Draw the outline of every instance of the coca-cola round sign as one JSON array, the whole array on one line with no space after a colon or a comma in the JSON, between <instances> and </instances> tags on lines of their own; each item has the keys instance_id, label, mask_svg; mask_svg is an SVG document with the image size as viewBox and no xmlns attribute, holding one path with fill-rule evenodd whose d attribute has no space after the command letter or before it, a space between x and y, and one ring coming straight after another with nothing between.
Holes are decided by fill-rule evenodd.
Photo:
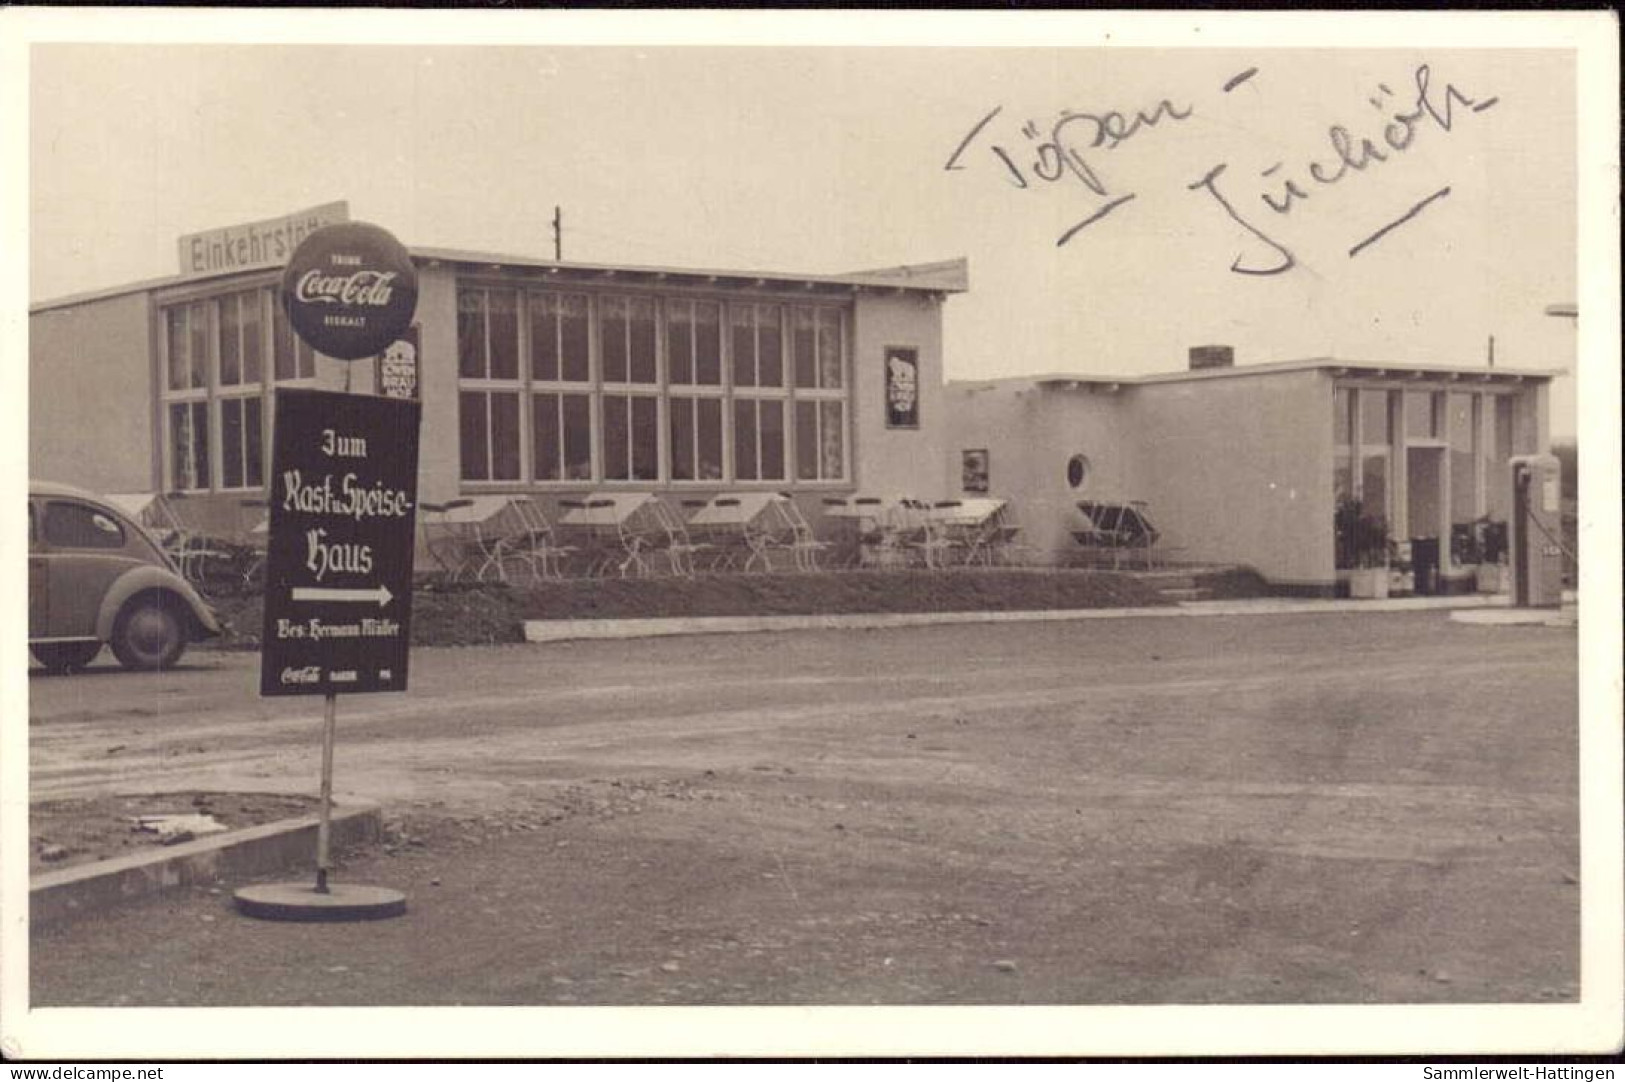
<instances>
[{"instance_id":1,"label":"coca-cola round sign","mask_svg":"<svg viewBox=\"0 0 1625 1082\"><path fill-rule=\"evenodd\" d=\"M417 299L416 272L406 248L386 230L363 221L328 225L310 234L294 252L282 276L282 299L292 325L298 335L318 352L337 359L353 360L377 355L411 326Z\"/></svg>"}]
</instances>

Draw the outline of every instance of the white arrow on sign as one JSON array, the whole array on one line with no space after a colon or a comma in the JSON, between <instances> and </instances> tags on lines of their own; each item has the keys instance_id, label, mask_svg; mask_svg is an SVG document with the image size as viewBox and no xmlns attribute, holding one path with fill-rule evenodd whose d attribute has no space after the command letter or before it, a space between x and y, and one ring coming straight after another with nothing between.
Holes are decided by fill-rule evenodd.
<instances>
[{"instance_id":1,"label":"white arrow on sign","mask_svg":"<svg viewBox=\"0 0 1625 1082\"><path fill-rule=\"evenodd\" d=\"M364 602L376 602L381 609L394 597L384 584L380 584L373 588L345 588L293 587L292 592L292 600L297 601Z\"/></svg>"}]
</instances>

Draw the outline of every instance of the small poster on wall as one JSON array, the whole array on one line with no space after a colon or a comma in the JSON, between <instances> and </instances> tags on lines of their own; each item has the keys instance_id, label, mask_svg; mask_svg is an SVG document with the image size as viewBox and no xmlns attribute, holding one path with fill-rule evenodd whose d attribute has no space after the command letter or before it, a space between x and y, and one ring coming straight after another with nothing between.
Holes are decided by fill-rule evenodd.
<instances>
[{"instance_id":1,"label":"small poster on wall","mask_svg":"<svg viewBox=\"0 0 1625 1082\"><path fill-rule=\"evenodd\" d=\"M962 491L966 493L985 494L989 491L989 452L985 449L964 449L962 453Z\"/></svg>"},{"instance_id":2,"label":"small poster on wall","mask_svg":"<svg viewBox=\"0 0 1625 1082\"><path fill-rule=\"evenodd\" d=\"M418 398L418 357L420 325L414 323L404 335L396 340L379 355L375 365L377 376L377 393L385 397L413 400Z\"/></svg>"},{"instance_id":3,"label":"small poster on wall","mask_svg":"<svg viewBox=\"0 0 1625 1082\"><path fill-rule=\"evenodd\" d=\"M887 428L919 428L918 369L917 350L903 347L888 347L885 352L886 405Z\"/></svg>"}]
</instances>

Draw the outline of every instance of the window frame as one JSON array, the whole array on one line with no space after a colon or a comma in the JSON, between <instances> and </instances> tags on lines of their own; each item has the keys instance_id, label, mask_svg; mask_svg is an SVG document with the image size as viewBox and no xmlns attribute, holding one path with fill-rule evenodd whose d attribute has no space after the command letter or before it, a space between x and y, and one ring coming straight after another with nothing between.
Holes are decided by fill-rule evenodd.
<instances>
[{"instance_id":1,"label":"window frame","mask_svg":"<svg viewBox=\"0 0 1625 1082\"><path fill-rule=\"evenodd\" d=\"M784 294L743 295L716 288L667 292L628 283L517 281L476 273L457 277L458 335L464 333L463 296L473 291L511 290L517 298L518 369L516 380L490 377L488 302L482 302L484 375L463 375L463 344L459 338L457 388L462 393L519 392L521 405L519 431L520 470L516 479L463 478L460 420L458 482L470 490L570 490L585 487L690 489L711 487L832 488L851 484L854 413L852 399L851 303L824 299L810 301ZM614 408L617 398L653 398L655 473L653 477L608 477L612 456L607 447L606 408ZM590 477L543 478L535 456L542 429L536 412L551 395L562 452L567 428L562 417L566 396L585 396ZM586 379L564 379L562 322L555 317L551 330L560 336L559 370L537 372L534 337L545 324L544 308L572 296L586 299ZM779 410L782 463L768 462L771 477L740 477L735 460L739 436L734 410L747 402L757 438L756 466L761 474L761 415L764 408ZM814 326L813 361L819 387L796 387L789 327L793 314L805 308ZM801 478L797 427L800 401L809 402L819 428L816 478ZM636 368L638 304L647 304L652 315L654 380L646 383ZM749 309L753 383L737 382L734 331L735 312ZM720 431L721 477L703 477L705 425L697 420L705 409L714 409ZM832 409L839 414L841 475L826 474L822 445L823 416ZM717 382L699 382L706 309L716 313ZM628 366L623 379L605 378L605 340L618 331L623 336ZM690 417L692 477L679 478L679 455L671 440L685 426L673 416L685 409ZM777 384L761 385L763 337L777 336ZM674 371L673 335L688 335L688 364ZM639 422L627 418L628 475L638 442ZM494 462L487 397L486 445L487 471ZM560 458L560 472L569 474L568 463ZM716 407L700 407L701 400L718 402ZM769 376L775 359L767 357Z\"/></svg>"}]
</instances>

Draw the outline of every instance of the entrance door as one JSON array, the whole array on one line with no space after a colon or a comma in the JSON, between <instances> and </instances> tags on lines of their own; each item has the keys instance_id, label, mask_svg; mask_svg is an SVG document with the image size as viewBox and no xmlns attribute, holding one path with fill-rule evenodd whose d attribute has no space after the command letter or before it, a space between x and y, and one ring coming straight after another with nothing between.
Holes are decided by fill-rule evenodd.
<instances>
[{"instance_id":1,"label":"entrance door","mask_svg":"<svg viewBox=\"0 0 1625 1082\"><path fill-rule=\"evenodd\" d=\"M1448 506L1444 496L1444 476L1446 457L1444 448L1411 446L1406 451L1407 470L1406 481L1407 537L1411 546L1414 589L1418 595L1439 593L1443 538L1448 536Z\"/></svg>"}]
</instances>

